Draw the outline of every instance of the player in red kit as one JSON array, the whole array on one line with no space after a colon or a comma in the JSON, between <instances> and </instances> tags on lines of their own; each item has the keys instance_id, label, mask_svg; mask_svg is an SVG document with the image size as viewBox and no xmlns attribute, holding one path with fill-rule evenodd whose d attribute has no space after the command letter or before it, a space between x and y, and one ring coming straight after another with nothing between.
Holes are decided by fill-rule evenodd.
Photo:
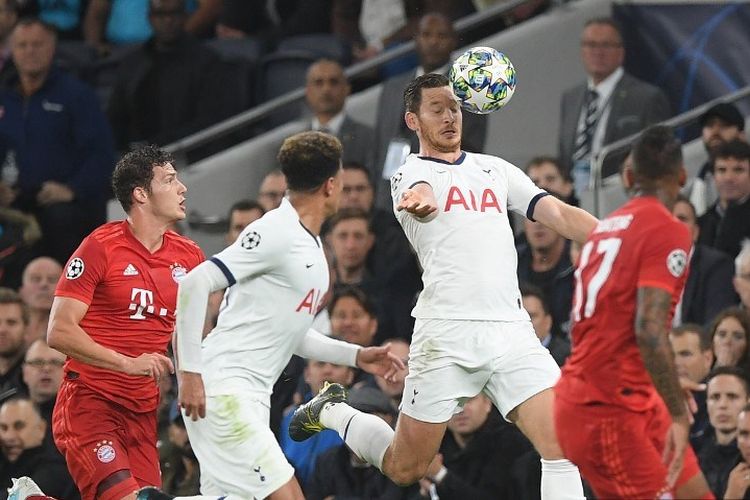
<instances>
[{"instance_id":1,"label":"player in red kit","mask_svg":"<svg viewBox=\"0 0 750 500\"><path fill-rule=\"evenodd\" d=\"M678 379L668 336L668 327L687 276L691 239L686 227L670 214L670 210L685 180L680 144L668 127L656 126L646 130L634 145L631 164L625 170L625 183L634 195L631 200L597 225L582 248L577 269L572 315L572 334L573 348L555 388L555 428L564 454L577 465L599 498L711 498L711 493L688 443L690 416L685 394Z\"/></svg>"},{"instance_id":2,"label":"player in red kit","mask_svg":"<svg viewBox=\"0 0 750 500\"><path fill-rule=\"evenodd\" d=\"M158 380L174 371L171 361L165 354L175 326L175 312L178 281L205 258L195 243L169 230L170 224L185 218L185 186L179 181L170 156L156 147L148 146L127 154L118 163L113 174L113 190L128 216L126 220L107 223L91 233L72 255L58 284L49 322L48 341L50 346L66 354L65 377L58 394L53 417L54 441L65 457L71 474L85 500L97 498L106 500L133 499L139 487L150 485L161 486L161 481L156 441Z\"/></svg>"}]
</instances>

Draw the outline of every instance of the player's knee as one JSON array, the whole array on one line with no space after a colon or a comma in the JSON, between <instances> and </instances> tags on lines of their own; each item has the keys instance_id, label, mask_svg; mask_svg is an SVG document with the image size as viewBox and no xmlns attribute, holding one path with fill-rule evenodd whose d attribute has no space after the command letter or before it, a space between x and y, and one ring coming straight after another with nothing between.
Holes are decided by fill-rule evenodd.
<instances>
[{"instance_id":1,"label":"player's knee","mask_svg":"<svg viewBox=\"0 0 750 500\"><path fill-rule=\"evenodd\" d=\"M403 487L411 485L419 481L425 474L429 464L420 464L416 462L412 462L408 464L393 464L390 470L386 469L386 473L391 480L399 486Z\"/></svg>"}]
</instances>

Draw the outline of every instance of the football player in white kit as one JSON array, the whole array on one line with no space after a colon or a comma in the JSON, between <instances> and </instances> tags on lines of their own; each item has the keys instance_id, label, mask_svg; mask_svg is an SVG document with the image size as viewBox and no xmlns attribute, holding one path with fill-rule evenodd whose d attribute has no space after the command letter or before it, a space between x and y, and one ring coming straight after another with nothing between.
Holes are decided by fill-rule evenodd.
<instances>
[{"instance_id":1,"label":"football player in white kit","mask_svg":"<svg viewBox=\"0 0 750 500\"><path fill-rule=\"evenodd\" d=\"M553 388L560 371L550 354L538 341L522 302L516 277L517 257L507 211L511 209L552 228L565 237L583 242L598 220L583 210L565 204L534 185L520 169L497 157L461 151L462 114L459 105L444 75L428 74L416 78L405 90L406 124L419 135L420 154L410 155L390 180L395 212L423 267L424 288L412 313L416 319L400 415L395 433L379 419L359 412L345 404L340 389L328 388L296 412L288 430L293 439L304 440L321 426L336 430L357 455L375 465L398 484L411 484L424 476L438 484L448 471L443 467L430 466L438 450L449 419L469 399L484 391L506 419L516 424L542 456L542 499L584 498L578 469L562 455L553 427Z\"/></svg>"},{"instance_id":2,"label":"football player in white kit","mask_svg":"<svg viewBox=\"0 0 750 500\"><path fill-rule=\"evenodd\" d=\"M323 221L337 210L342 185L340 161L341 145L335 137L318 132L303 132L285 140L277 157L288 182L289 191L281 206L248 225L233 244L190 272L181 282L178 293L175 357L179 380L179 402L184 412L186 427L193 450L201 465L201 494L231 498L254 498L303 499L302 491L269 426L269 410L272 387L293 354L318 360L362 368L366 371L392 378L397 370L404 368L402 362L386 348L364 348L329 338L309 329L329 283L329 269L318 234ZM216 326L202 342L202 331L209 292L228 287ZM152 488L139 494L139 498L171 498Z\"/></svg>"}]
</instances>

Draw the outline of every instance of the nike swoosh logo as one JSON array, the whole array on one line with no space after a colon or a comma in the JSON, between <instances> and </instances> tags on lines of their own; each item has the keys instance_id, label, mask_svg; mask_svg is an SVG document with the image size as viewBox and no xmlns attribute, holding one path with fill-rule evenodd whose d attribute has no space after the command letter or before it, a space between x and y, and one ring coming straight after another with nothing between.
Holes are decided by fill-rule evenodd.
<instances>
[{"instance_id":1,"label":"nike swoosh logo","mask_svg":"<svg viewBox=\"0 0 750 500\"><path fill-rule=\"evenodd\" d=\"M308 268L308 269L312 267L314 264L306 264L306 268Z\"/></svg>"}]
</instances>

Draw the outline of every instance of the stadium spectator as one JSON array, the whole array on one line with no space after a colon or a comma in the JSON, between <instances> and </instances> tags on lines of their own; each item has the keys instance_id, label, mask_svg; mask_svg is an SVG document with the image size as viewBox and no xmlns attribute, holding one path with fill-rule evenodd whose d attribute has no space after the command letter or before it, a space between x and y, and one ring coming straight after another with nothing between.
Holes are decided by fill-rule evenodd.
<instances>
[{"instance_id":1,"label":"stadium spectator","mask_svg":"<svg viewBox=\"0 0 750 500\"><path fill-rule=\"evenodd\" d=\"M346 100L350 93L351 88L347 80L342 67L338 62L328 59L320 59L311 65L307 71L305 89L306 102L313 115L307 126L307 130L317 130L335 135L341 141L343 149L343 163L357 163L365 166L369 169L373 169L374 137L374 131L368 126L357 121L347 114L344 108Z\"/></svg>"},{"instance_id":2,"label":"stadium spectator","mask_svg":"<svg viewBox=\"0 0 750 500\"><path fill-rule=\"evenodd\" d=\"M414 321L411 313L417 293L421 288L421 271L415 255L391 210L385 210L374 206L374 193L368 169L361 164L344 162L342 176L343 187L340 208L353 208L366 211L370 217L370 226L375 239L372 249L368 254L367 267L371 274L376 277L382 285L380 296L380 307L378 311L379 331L390 337L399 337L410 339Z\"/></svg>"},{"instance_id":3,"label":"stadium spectator","mask_svg":"<svg viewBox=\"0 0 750 500\"><path fill-rule=\"evenodd\" d=\"M54 296L55 287L62 273L62 266L54 259L47 257L38 257L30 262L25 268L22 277L22 284L19 290L20 295L29 310L29 324L26 329L25 338L26 346L30 346L36 339L45 339L48 326L49 316Z\"/></svg>"},{"instance_id":4,"label":"stadium spectator","mask_svg":"<svg viewBox=\"0 0 750 500\"><path fill-rule=\"evenodd\" d=\"M742 243L742 247L740 252L735 259L734 263L735 273L733 279L734 288L740 299L740 306L746 310L750 310L750 239L745 239Z\"/></svg>"},{"instance_id":5,"label":"stadium spectator","mask_svg":"<svg viewBox=\"0 0 750 500\"><path fill-rule=\"evenodd\" d=\"M282 171L277 169L266 174L261 183L259 188L258 201L266 212L278 208L287 191L287 184L286 179Z\"/></svg>"},{"instance_id":6,"label":"stadium spectator","mask_svg":"<svg viewBox=\"0 0 750 500\"><path fill-rule=\"evenodd\" d=\"M184 25L185 31L194 36L208 36L212 34L221 6L222 0L182 0L183 8L177 8L174 3L162 0L89 0L85 14L83 30L85 41L103 57L113 51L113 47L143 42L153 35L155 29L149 21L151 7L158 9L156 15Z\"/></svg>"},{"instance_id":7,"label":"stadium spectator","mask_svg":"<svg viewBox=\"0 0 750 500\"><path fill-rule=\"evenodd\" d=\"M520 288L523 306L529 314L533 326L536 334L543 346L547 348L558 365L562 366L567 358L570 354L571 347L568 338L561 334L553 335L553 319L550 313L546 298L542 290L534 285L526 284L522 282Z\"/></svg>"},{"instance_id":8,"label":"stadium spectator","mask_svg":"<svg viewBox=\"0 0 750 500\"><path fill-rule=\"evenodd\" d=\"M449 71L451 54L457 47L457 36L449 19L442 15L434 13L427 13L420 19L415 40L417 53L419 57L419 67L415 70L391 78L385 81L377 106L378 110L375 127L377 152L373 176L373 181L376 192L376 206L392 212L393 206L390 191L389 179L403 163L408 153L418 151L418 138L405 124L404 117L406 111L403 100L403 91L416 76L426 73L439 73L447 75ZM462 150L474 152L483 152L487 125L486 117L466 112L463 116L462 139Z\"/></svg>"},{"instance_id":9,"label":"stadium spectator","mask_svg":"<svg viewBox=\"0 0 750 500\"><path fill-rule=\"evenodd\" d=\"M713 370L707 379L707 409L711 426L714 431L707 434L698 453L698 457L701 469L714 495L718 498L722 498L727 486L729 475L740 456L736 443L737 429L737 418L743 408L748 402L748 384L745 372L733 367L721 367Z\"/></svg>"},{"instance_id":10,"label":"stadium spectator","mask_svg":"<svg viewBox=\"0 0 750 500\"><path fill-rule=\"evenodd\" d=\"M0 0L0 87L5 87L12 76L15 72L15 66L11 56L10 41L10 37L18 19L18 5L16 0Z\"/></svg>"},{"instance_id":11,"label":"stadium spectator","mask_svg":"<svg viewBox=\"0 0 750 500\"><path fill-rule=\"evenodd\" d=\"M180 409L175 400L170 406L168 437L172 451L171 455L162 468L163 491L176 496L200 495L200 465L192 450Z\"/></svg>"},{"instance_id":12,"label":"stadium spectator","mask_svg":"<svg viewBox=\"0 0 750 500\"><path fill-rule=\"evenodd\" d=\"M229 210L227 232L225 235L225 242L228 246L234 242L245 227L265 214L264 208L256 200L240 200L232 205Z\"/></svg>"},{"instance_id":13,"label":"stadium spectator","mask_svg":"<svg viewBox=\"0 0 750 500\"><path fill-rule=\"evenodd\" d=\"M700 230L698 226L695 209L689 199L680 194L672 208L672 212L675 217L687 225L691 233L694 244L687 281L673 320L673 325L679 325L683 323L696 323L704 325L708 325L719 312L727 307L737 304L737 296L728 285L734 274L734 266L728 255L704 244L696 243L698 239Z\"/></svg>"},{"instance_id":14,"label":"stadium spectator","mask_svg":"<svg viewBox=\"0 0 750 500\"><path fill-rule=\"evenodd\" d=\"M612 18L595 18L586 22L581 37L581 53L583 65L587 75L587 81L568 90L562 95L558 152L561 163L574 179L575 190L579 193L589 188L590 159L605 145L640 131L649 125L662 121L671 116L669 103L664 93L659 89L626 73L622 66L625 56L621 31ZM603 176L615 174L624 156L612 155L605 161Z\"/></svg>"},{"instance_id":15,"label":"stadium spectator","mask_svg":"<svg viewBox=\"0 0 750 500\"><path fill-rule=\"evenodd\" d=\"M6 288L0 288L0 393L14 389L20 393L26 393L28 389L22 378L22 371L23 359L26 348L24 340L24 331L29 322L29 315L28 308L18 294L13 290Z\"/></svg>"},{"instance_id":16,"label":"stadium spectator","mask_svg":"<svg viewBox=\"0 0 750 500\"><path fill-rule=\"evenodd\" d=\"M117 147L122 151L127 151L131 144L145 142L163 145L193 133L219 120L226 111L222 92L218 87L224 69L217 55L188 34L184 29L185 11L185 0L151 0L149 7L149 21L153 27L153 36L144 44L123 58L109 104L109 116L115 135Z\"/></svg>"},{"instance_id":17,"label":"stadium spectator","mask_svg":"<svg viewBox=\"0 0 750 500\"><path fill-rule=\"evenodd\" d=\"M62 458L50 448L44 445L46 423L33 403L28 398L13 398L4 402L0 408L0 448L2 452L0 463L0 499L4 500L8 498L7 488L11 486L11 478L29 477L47 494L54 498L72 500L80 498Z\"/></svg>"},{"instance_id":18,"label":"stadium spectator","mask_svg":"<svg viewBox=\"0 0 750 500\"><path fill-rule=\"evenodd\" d=\"M326 33L331 33L331 0L223 0L217 25L216 33L219 38L242 38L253 37L259 39L263 44L272 46L282 38L305 34Z\"/></svg>"},{"instance_id":19,"label":"stadium spectator","mask_svg":"<svg viewBox=\"0 0 750 500\"><path fill-rule=\"evenodd\" d=\"M549 156L537 156L528 162L526 169L526 173L537 186L557 195L564 201L570 205L579 206L579 201L576 196L573 183L569 173L565 170L556 158Z\"/></svg>"},{"instance_id":20,"label":"stadium spectator","mask_svg":"<svg viewBox=\"0 0 750 500\"><path fill-rule=\"evenodd\" d=\"M700 229L699 242L725 252L733 258L739 253L741 240L750 236L750 144L742 140L736 139L720 146L715 154L713 169L714 182L719 199L698 219Z\"/></svg>"},{"instance_id":21,"label":"stadium spectator","mask_svg":"<svg viewBox=\"0 0 750 500\"><path fill-rule=\"evenodd\" d=\"M440 448L440 453L430 466L424 479L420 480L420 491L422 498L433 498L433 493L442 500L477 499L516 499L531 494L524 490L525 477L517 473L516 463L522 463L525 456L534 453L530 443L517 428L504 421L492 406L491 402L483 393L467 400L461 413L454 415L448 423L448 429ZM540 470L537 470L537 491Z\"/></svg>"},{"instance_id":22,"label":"stadium spectator","mask_svg":"<svg viewBox=\"0 0 750 500\"><path fill-rule=\"evenodd\" d=\"M320 455L305 492L307 500L321 500L333 498L363 498L398 500L406 500L411 498L416 488L400 488L374 467L359 458L342 443ZM370 387L360 387L350 390L348 398L349 404L360 411L378 416L391 426L395 424L397 412L388 397L378 390Z\"/></svg>"},{"instance_id":23,"label":"stadium spectator","mask_svg":"<svg viewBox=\"0 0 750 500\"><path fill-rule=\"evenodd\" d=\"M316 461L321 454L332 447L344 444L336 432L329 430L325 430L307 441L301 442L293 441L289 436L288 432L281 433L280 443L282 451L294 468L297 477L304 490L315 469ZM304 379L307 391L304 395L301 402L307 402L323 388L324 382L338 383L347 388L351 386L354 380L354 370L347 366L312 360L308 360L304 372ZM293 413L298 406L296 405L287 409L281 424L281 429L287 429Z\"/></svg>"},{"instance_id":24,"label":"stadium spectator","mask_svg":"<svg viewBox=\"0 0 750 500\"><path fill-rule=\"evenodd\" d=\"M158 381L173 372L172 361L164 355L175 328L175 313L178 281L203 260L203 254L196 244L166 229L174 222L185 218L185 187L178 178L170 155L152 146L129 152L117 163L111 184L128 219L110 222L96 229L83 241L67 264L56 289L47 337L49 346L67 355L63 380L53 414L53 431L56 446L64 455L72 476L84 497L124 498L142 486L161 484L157 446L157 412L160 395ZM93 449L106 460L92 460Z\"/></svg>"},{"instance_id":25,"label":"stadium spectator","mask_svg":"<svg viewBox=\"0 0 750 500\"><path fill-rule=\"evenodd\" d=\"M675 364L678 376L698 384L704 384L714 361L712 346L710 338L702 327L697 324L687 323L671 330L669 337L670 343L674 354ZM690 429L690 441L694 451L698 452L701 443L709 424L706 406L706 391L693 391L692 395L696 403L697 411L693 416L693 422Z\"/></svg>"},{"instance_id":26,"label":"stadium spectator","mask_svg":"<svg viewBox=\"0 0 750 500\"><path fill-rule=\"evenodd\" d=\"M52 446L52 416L57 394L62 383L63 367L66 358L64 354L51 348L47 345L46 340L38 339L31 344L26 352L23 367L23 379L28 388L29 399L36 404L41 415L47 423L46 435L47 442Z\"/></svg>"},{"instance_id":27,"label":"stadium spectator","mask_svg":"<svg viewBox=\"0 0 750 500\"><path fill-rule=\"evenodd\" d=\"M748 497L747 492L750 485L750 404L745 404L737 418L737 445L740 455L737 465L733 468L729 475L726 489L722 498L729 499L744 499Z\"/></svg>"},{"instance_id":28,"label":"stadium spectator","mask_svg":"<svg viewBox=\"0 0 750 500\"><path fill-rule=\"evenodd\" d=\"M715 359L714 367L736 366L746 370L748 366L748 351L749 347L748 336L750 332L750 319L746 311L737 307L730 307L720 312L714 319L710 329L710 336Z\"/></svg>"},{"instance_id":29,"label":"stadium spectator","mask_svg":"<svg viewBox=\"0 0 750 500\"><path fill-rule=\"evenodd\" d=\"M71 76L52 67L56 43L54 29L37 19L24 19L16 25L11 38L13 57L19 76L8 89L0 90L0 105L4 108L0 123L0 158L5 158L8 168L15 171L15 183L5 180L6 186L15 188L14 207L35 215L39 221L43 233L42 252L60 262L66 261L86 233L106 220L106 201L109 196L108 182L114 163L112 140L104 115L100 112L96 94L89 88Z\"/></svg>"},{"instance_id":30,"label":"stadium spectator","mask_svg":"<svg viewBox=\"0 0 750 500\"><path fill-rule=\"evenodd\" d=\"M348 342L366 347L373 345L375 334L378 328L378 324L374 306L366 294L359 288L351 286L342 287L334 293L328 307L332 336Z\"/></svg>"},{"instance_id":31,"label":"stadium spectator","mask_svg":"<svg viewBox=\"0 0 750 500\"><path fill-rule=\"evenodd\" d=\"M713 177L714 163L717 152L728 142L738 139L745 139L744 129L745 119L735 105L731 103L718 103L710 108L701 116L700 121L702 132L702 141L709 158L700 168L696 176L689 187L689 198L695 207L697 216L702 216L710 205L716 202L717 195Z\"/></svg>"},{"instance_id":32,"label":"stadium spectator","mask_svg":"<svg viewBox=\"0 0 750 500\"><path fill-rule=\"evenodd\" d=\"M366 266L369 253L376 241L370 226L370 219L367 213L358 209L341 209L329 219L330 228L326 239L332 251L333 263L333 282L334 290L338 287L349 285L355 285L361 288L371 298L377 302L379 295L380 283L378 277L374 276Z\"/></svg>"},{"instance_id":33,"label":"stadium spectator","mask_svg":"<svg viewBox=\"0 0 750 500\"><path fill-rule=\"evenodd\" d=\"M569 241L553 230L538 222L527 219L523 220L526 242L518 245L518 262L517 273L519 282L525 282L539 287L548 299L550 313L553 320L553 333L566 335L569 329L570 311L573 296L574 268L570 260Z\"/></svg>"}]
</instances>

